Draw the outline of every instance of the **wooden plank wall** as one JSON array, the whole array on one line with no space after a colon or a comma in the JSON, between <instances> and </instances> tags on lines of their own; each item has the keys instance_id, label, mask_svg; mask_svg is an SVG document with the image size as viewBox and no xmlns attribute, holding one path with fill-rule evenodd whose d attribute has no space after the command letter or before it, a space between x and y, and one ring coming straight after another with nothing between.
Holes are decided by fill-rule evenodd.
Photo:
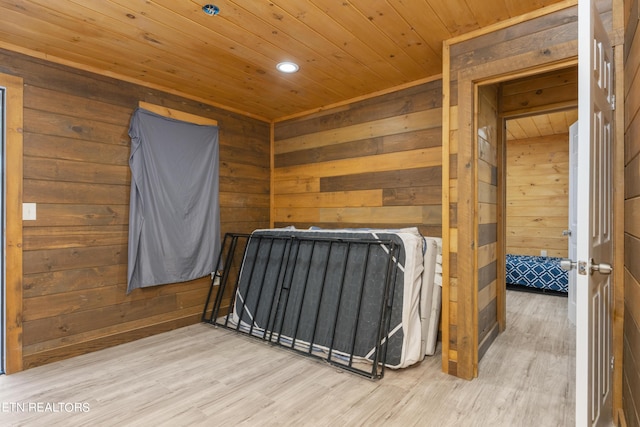
<instances>
[{"instance_id":1,"label":"wooden plank wall","mask_svg":"<svg viewBox=\"0 0 640 427\"><path fill-rule=\"evenodd\" d=\"M628 7L632 11L629 15L625 40L627 44L625 47L626 55L624 75L625 114L624 175L625 200L624 213L625 232L624 237L624 310L622 396L622 406L628 427L640 427L640 265L638 261L640 257L640 28L638 24L638 0L633 0Z\"/></svg>"},{"instance_id":2,"label":"wooden plank wall","mask_svg":"<svg viewBox=\"0 0 640 427\"><path fill-rule=\"evenodd\" d=\"M417 226L424 235L441 237L441 181L442 177L441 156L441 106L442 100L441 79L405 89L297 118L275 123L274 130L274 183L273 222L276 227L293 225L302 229L314 225L329 228L356 227L398 227Z\"/></svg>"},{"instance_id":3,"label":"wooden plank wall","mask_svg":"<svg viewBox=\"0 0 640 427\"><path fill-rule=\"evenodd\" d=\"M23 222L23 361L26 368L110 346L199 321L209 283L208 277L190 282L140 289L126 295L128 211L130 179L128 164L130 141L127 134L131 114L141 100L217 120L219 124L221 232L245 232L269 225L270 128L269 124L173 95L35 59L0 49L0 72L22 77L24 81L24 202L37 203L37 220Z\"/></svg>"},{"instance_id":4,"label":"wooden plank wall","mask_svg":"<svg viewBox=\"0 0 640 427\"><path fill-rule=\"evenodd\" d=\"M557 134L547 136L507 141L506 158L506 253L537 256L541 256L541 250L546 250L548 256L561 257L568 257L568 238L561 233L568 228L569 155L569 134Z\"/></svg>"},{"instance_id":5,"label":"wooden plank wall","mask_svg":"<svg viewBox=\"0 0 640 427\"><path fill-rule=\"evenodd\" d=\"M502 143L498 117L499 88L497 84L479 86L478 90L477 147L478 212L477 216L478 228L477 274L478 314L478 333L479 359L484 353L499 333L497 281L498 275L498 233L501 227L498 223L499 218L498 205L498 196L502 189L498 174L499 170L498 165L502 158Z\"/></svg>"},{"instance_id":6,"label":"wooden plank wall","mask_svg":"<svg viewBox=\"0 0 640 427\"><path fill-rule=\"evenodd\" d=\"M478 256L475 238L475 216L479 209L479 195L476 189L476 173L480 174L474 142L473 125L475 118L474 93L474 82L496 78L505 74L567 61L577 55L577 7L559 7L546 8L537 15L531 15L479 33L448 41L445 47L445 64L443 90L447 108L444 120L448 127L446 146L451 170L458 174L445 187L445 199L449 201L450 221L445 225L450 243L449 253L444 256L447 275L443 297L448 298L449 314L443 326L443 338L447 336L447 342L443 344L443 368L448 372L463 378L472 378L476 376L479 357L477 312L480 299L477 286L478 266L473 264ZM483 347L487 347L491 342L485 342Z\"/></svg>"}]
</instances>

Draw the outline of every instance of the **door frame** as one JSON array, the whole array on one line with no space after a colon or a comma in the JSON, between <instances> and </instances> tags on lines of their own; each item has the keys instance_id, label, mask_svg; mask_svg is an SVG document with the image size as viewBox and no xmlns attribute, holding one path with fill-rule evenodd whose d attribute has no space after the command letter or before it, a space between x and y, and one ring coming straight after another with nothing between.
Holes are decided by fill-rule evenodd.
<instances>
[{"instance_id":1,"label":"door frame","mask_svg":"<svg viewBox=\"0 0 640 427\"><path fill-rule=\"evenodd\" d=\"M5 236L5 284L4 295L5 313L4 372L8 374L23 370L23 347L22 343L23 329L22 319L23 301L23 240L22 217L23 177L23 78L0 73L0 85L6 89L5 121L6 127L5 132L5 219L6 223Z\"/></svg>"},{"instance_id":2,"label":"door frame","mask_svg":"<svg viewBox=\"0 0 640 427\"><path fill-rule=\"evenodd\" d=\"M457 239L458 259L472 260L470 268L462 268L458 264L458 337L461 331L461 310L465 310L473 316L462 316L467 320L463 327L465 332L471 336L470 342L473 346L467 350L471 354L461 354L458 349L458 360L471 361L473 377L478 377L478 365L480 357L480 344L478 340L478 244L478 175L478 157L477 153L478 139L477 117L478 113L478 90L480 86L499 84L507 81L529 77L578 65L576 56L549 63L528 67L520 67L515 64L509 69L498 69L493 65L481 65L464 71L458 75L458 119L460 124L458 130L458 164L463 166L458 166L458 199L467 202L458 204L458 228ZM506 273L504 264L506 235L505 195L505 164L503 131L507 117L497 114L496 123L499 133L497 171L498 190L497 199L497 234L496 238L497 282L504 283ZM506 286L496 286L497 313L496 314L499 332L506 330ZM473 141L463 145L462 141ZM467 122L472 126L462 126Z\"/></svg>"},{"instance_id":3,"label":"door frame","mask_svg":"<svg viewBox=\"0 0 640 427\"><path fill-rule=\"evenodd\" d=\"M477 249L475 245L477 234L477 130L475 124L475 110L477 89L479 85L495 83L577 65L577 51L550 51L537 57L538 63L523 68L511 59L488 62L458 71L452 80L457 81L457 86L451 87L450 48L457 43L474 37L470 35L447 41L443 47L443 207L442 214L443 232L442 363L442 371L470 380L478 376L478 331L477 292L478 288ZM621 265L624 258L622 238L624 227L622 183L624 182L624 168L619 166L624 158L624 132L618 132L623 122L623 108L618 108L615 113L616 125L613 181L615 185L614 200L614 265ZM617 418L616 410L622 407L622 336L624 301L623 282L619 275L621 269L613 269L614 305L613 334L615 359L613 393L614 422ZM615 79L617 98L623 103L623 84L621 44L614 41L616 66ZM505 324L505 291L496 294L497 301L498 323ZM620 1L613 0L614 27L621 15ZM451 166L457 164L456 187L451 187L453 182ZM451 217L451 203L457 203L456 217ZM452 278L450 273L452 266L456 267L456 277ZM457 347L452 349L451 342L457 343ZM451 99L456 99L458 104L451 104ZM450 285L455 280L455 289ZM451 254L457 258L452 260Z\"/></svg>"}]
</instances>

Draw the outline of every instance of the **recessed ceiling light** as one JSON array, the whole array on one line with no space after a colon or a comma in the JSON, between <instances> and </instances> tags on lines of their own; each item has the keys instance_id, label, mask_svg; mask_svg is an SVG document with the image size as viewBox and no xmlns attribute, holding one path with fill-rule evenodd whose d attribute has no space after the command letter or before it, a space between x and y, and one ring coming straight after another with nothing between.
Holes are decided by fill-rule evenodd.
<instances>
[{"instance_id":1,"label":"recessed ceiling light","mask_svg":"<svg viewBox=\"0 0 640 427\"><path fill-rule=\"evenodd\" d=\"M214 15L218 15L220 11L219 7L213 4L207 4L202 7L203 12L208 15L212 16Z\"/></svg>"},{"instance_id":2,"label":"recessed ceiling light","mask_svg":"<svg viewBox=\"0 0 640 427\"><path fill-rule=\"evenodd\" d=\"M298 71L299 70L299 66L292 62L286 61L277 64L276 67L279 71L286 73L294 73Z\"/></svg>"}]
</instances>

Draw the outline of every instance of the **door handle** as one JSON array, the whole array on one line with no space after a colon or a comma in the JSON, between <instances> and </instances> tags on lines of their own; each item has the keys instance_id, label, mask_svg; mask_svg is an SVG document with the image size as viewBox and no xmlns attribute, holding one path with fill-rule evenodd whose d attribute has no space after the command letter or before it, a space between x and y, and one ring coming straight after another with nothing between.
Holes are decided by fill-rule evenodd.
<instances>
[{"instance_id":1,"label":"door handle","mask_svg":"<svg viewBox=\"0 0 640 427\"><path fill-rule=\"evenodd\" d=\"M612 273L612 268L611 264L605 263L595 263L593 259L592 259L590 265L591 263L590 269L591 267L591 273L597 271L601 274L608 275Z\"/></svg>"},{"instance_id":2,"label":"door handle","mask_svg":"<svg viewBox=\"0 0 640 427\"><path fill-rule=\"evenodd\" d=\"M569 271L577 268L578 274L583 275L587 275L587 263L583 261L578 262L567 259L562 259L560 262L560 266L562 270ZM606 272L602 274L607 274Z\"/></svg>"},{"instance_id":3,"label":"door handle","mask_svg":"<svg viewBox=\"0 0 640 427\"><path fill-rule=\"evenodd\" d=\"M560 261L560 265L561 269L566 270L564 271L569 271L575 268L576 268L577 264L576 262L569 259L563 259Z\"/></svg>"}]
</instances>

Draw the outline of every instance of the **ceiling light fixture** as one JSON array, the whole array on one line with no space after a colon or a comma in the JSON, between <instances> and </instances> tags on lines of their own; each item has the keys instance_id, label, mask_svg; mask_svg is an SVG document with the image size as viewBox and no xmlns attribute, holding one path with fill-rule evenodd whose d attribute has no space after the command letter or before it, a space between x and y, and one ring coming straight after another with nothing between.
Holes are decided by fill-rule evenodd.
<instances>
[{"instance_id":1,"label":"ceiling light fixture","mask_svg":"<svg viewBox=\"0 0 640 427\"><path fill-rule=\"evenodd\" d=\"M219 7L213 4L207 4L202 7L203 12L206 14L211 16L218 15L220 11Z\"/></svg>"},{"instance_id":2,"label":"ceiling light fixture","mask_svg":"<svg viewBox=\"0 0 640 427\"><path fill-rule=\"evenodd\" d=\"M276 65L276 69L282 72L287 73L294 73L298 71L299 70L299 66L293 62L285 61L286 62L281 62Z\"/></svg>"}]
</instances>

